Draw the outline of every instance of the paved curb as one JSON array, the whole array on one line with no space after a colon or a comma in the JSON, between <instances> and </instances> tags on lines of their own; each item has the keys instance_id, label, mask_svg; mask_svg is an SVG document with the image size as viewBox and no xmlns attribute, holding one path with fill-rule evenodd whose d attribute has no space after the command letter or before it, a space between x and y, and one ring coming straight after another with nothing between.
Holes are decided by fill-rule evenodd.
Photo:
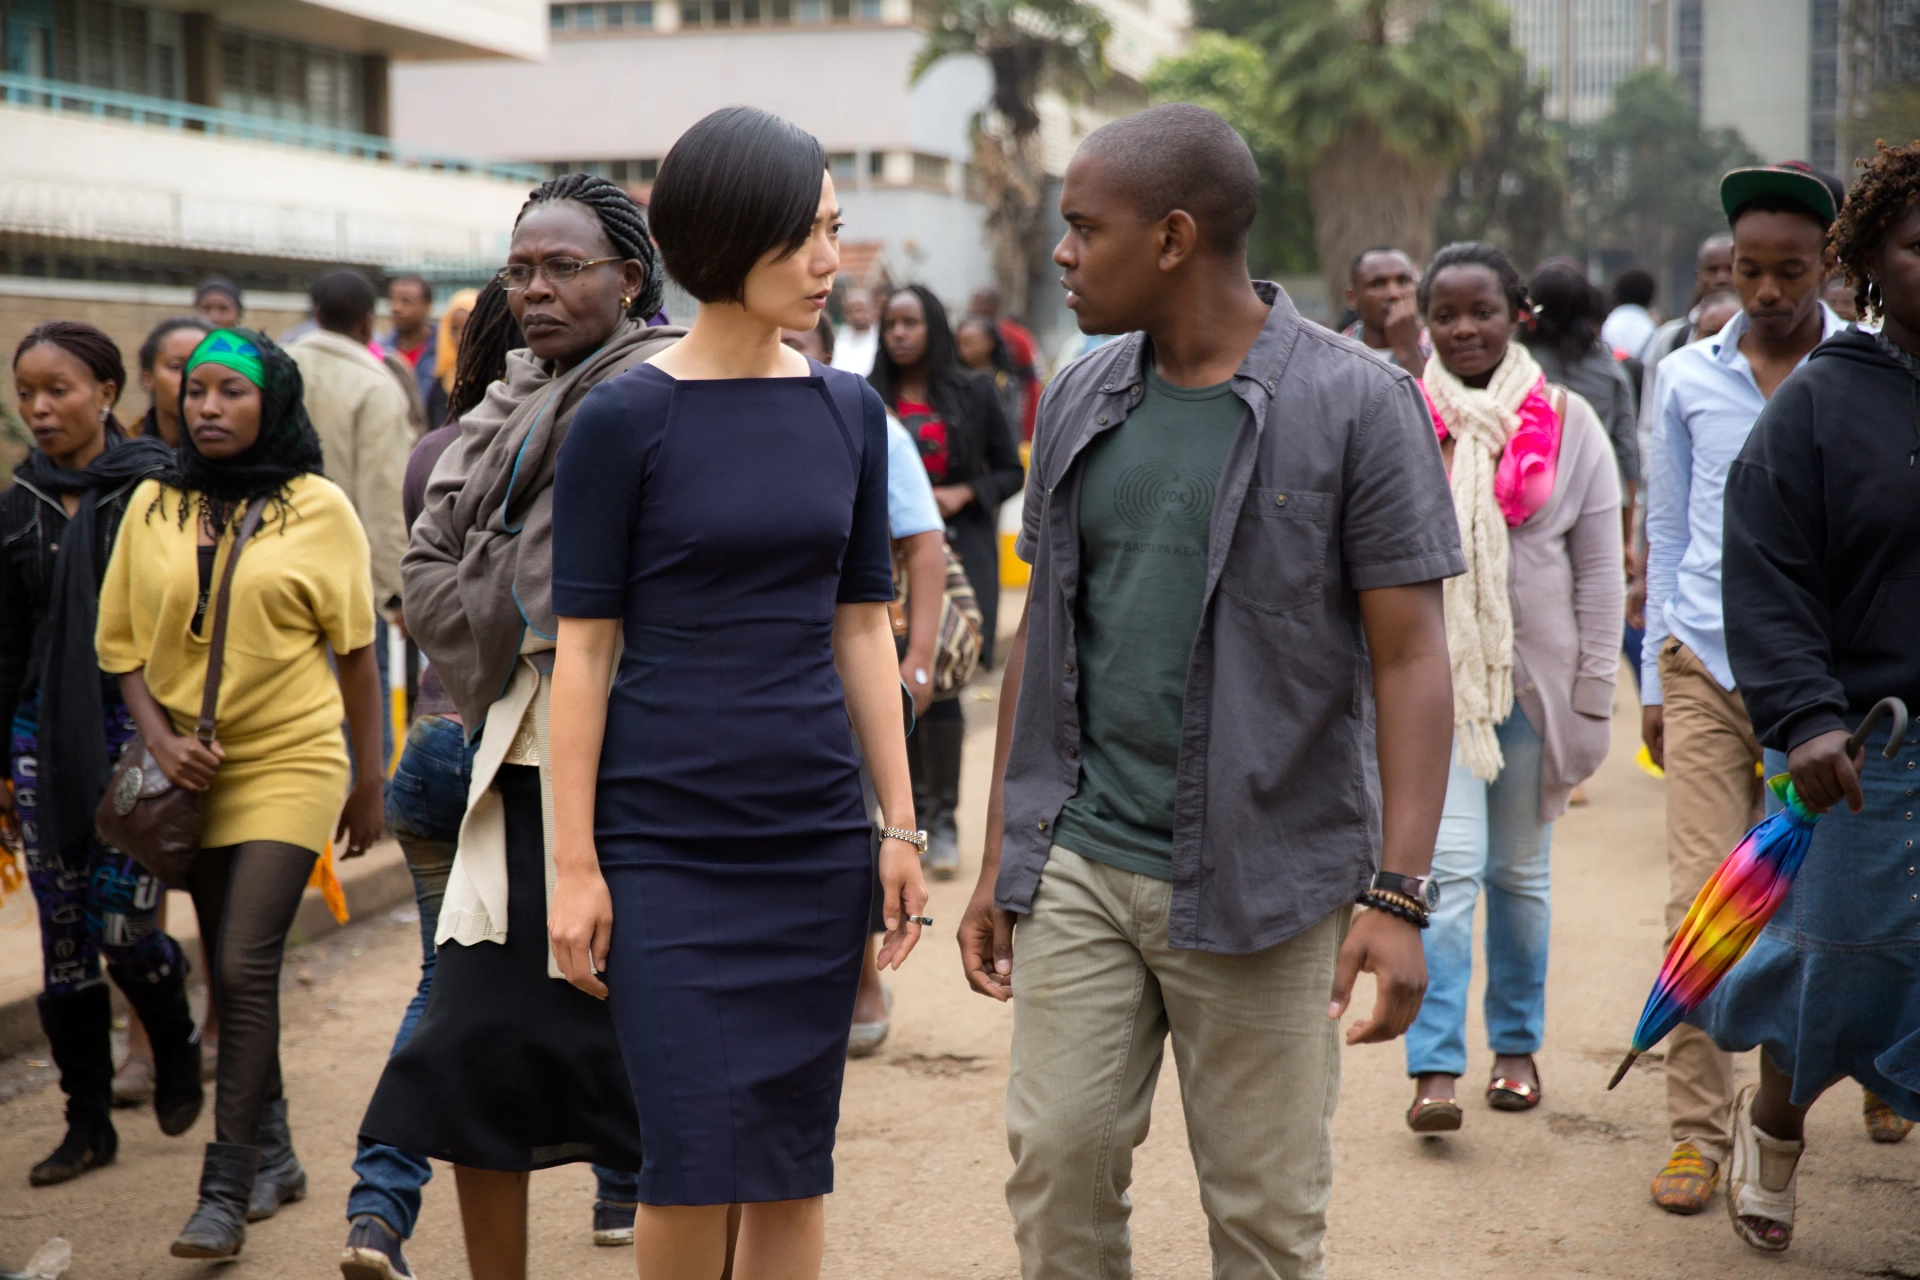
<instances>
[{"instance_id":1,"label":"paved curb","mask_svg":"<svg viewBox=\"0 0 1920 1280\"><path fill-rule=\"evenodd\" d=\"M363 864L340 863L342 884L352 924L413 900L413 883L405 862L394 843L386 840L369 852ZM0 1058L44 1047L45 1039L39 1020L35 998L30 995L0 1003ZM289 945L308 944L339 929L318 889L307 889L289 934ZM126 1004L118 988L109 980L116 1016L125 1012ZM205 976L195 947L195 966L189 984L202 986Z\"/></svg>"}]
</instances>

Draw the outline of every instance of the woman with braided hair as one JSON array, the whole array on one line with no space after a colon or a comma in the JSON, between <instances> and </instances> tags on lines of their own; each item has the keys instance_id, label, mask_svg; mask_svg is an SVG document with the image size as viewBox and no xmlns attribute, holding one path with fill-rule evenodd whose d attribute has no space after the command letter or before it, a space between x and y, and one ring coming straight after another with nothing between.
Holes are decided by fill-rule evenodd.
<instances>
[{"instance_id":1,"label":"woman with braided hair","mask_svg":"<svg viewBox=\"0 0 1920 1280\"><path fill-rule=\"evenodd\" d=\"M182 434L174 473L135 489L102 585L96 635L101 668L119 674L121 691L150 752L173 785L202 794L201 845L187 882L210 953L212 994L223 1019L215 1098L215 1140L207 1145L197 1208L171 1249L178 1258L228 1258L242 1251L247 1225L306 1195L306 1175L292 1149L279 1061L279 979L287 936L316 859L331 841L345 841L344 857L362 855L381 832L380 707L373 651L373 607L367 539L346 495L321 475L321 445L304 409L302 379L292 357L257 331L224 328L207 335L185 364ZM214 741L204 743L190 733L201 712L215 627L225 630ZM215 588L233 561L231 598L222 609ZM344 717L361 768L353 771L340 729ZM258 531L236 552L240 528L257 522Z\"/></svg>"},{"instance_id":2,"label":"woman with braided hair","mask_svg":"<svg viewBox=\"0 0 1920 1280\"><path fill-rule=\"evenodd\" d=\"M18 406L36 444L0 495L0 718L12 788L0 783L0 821L23 837L43 951L43 988L36 1005L67 1100L64 1140L29 1175L35 1187L63 1182L116 1159L110 997L101 963L151 1030L154 1108L164 1133L179 1134L191 1126L201 1109L200 1054L184 989L189 964L158 918L164 887L129 856L98 838L92 818L116 758L133 733L133 724L115 678L103 670L93 643L102 574L137 485L171 468L171 452L156 439L124 439L111 412L127 380L119 351L107 334L89 324L53 320L30 331L13 356Z\"/></svg>"},{"instance_id":3,"label":"woman with braided hair","mask_svg":"<svg viewBox=\"0 0 1920 1280\"><path fill-rule=\"evenodd\" d=\"M1445 622L1453 676L1455 750L1432 867L1440 896L1424 941L1430 985L1406 1042L1408 1073L1417 1080L1408 1126L1421 1134L1457 1130L1464 1120L1454 1089L1467 1064L1466 1005L1472 965L1473 915L1483 888L1487 897L1486 1029L1494 1061L1485 1099L1495 1110L1530 1111L1542 1098L1535 1056L1542 1042L1549 933L1549 853L1552 824L1567 807L1572 788L1595 770L1606 755L1623 607L1618 474L1606 431L1585 399L1548 381L1513 331L1530 310L1526 288L1504 253L1484 243L1457 243L1435 254L1417 295L1435 349L1422 377L1447 466L1468 569L1445 585Z\"/></svg>"},{"instance_id":4,"label":"woman with braided hair","mask_svg":"<svg viewBox=\"0 0 1920 1280\"><path fill-rule=\"evenodd\" d=\"M1863 316L1879 321L1877 332L1850 326L1826 338L1772 395L1727 474L1722 592L1730 666L1772 773L1788 772L1803 803L1824 816L1788 895L1747 954L1691 1019L1725 1051L1762 1048L1759 1083L1740 1092L1734 1106L1726 1191L1734 1230L1749 1246L1779 1252L1792 1242L1805 1113L1831 1084L1846 1075L1866 1086L1868 1131L1877 1141L1899 1141L1920 1114L1920 907L1913 817L1920 735L1910 735L1891 761L1876 751L1849 755L1846 737L1876 700L1891 694L1920 709L1920 374L1920 143L1880 148L1840 208L1827 240Z\"/></svg>"},{"instance_id":5,"label":"woman with braided hair","mask_svg":"<svg viewBox=\"0 0 1920 1280\"><path fill-rule=\"evenodd\" d=\"M434 466L403 566L405 618L473 747L471 786L436 930L435 971L427 1005L410 1039L390 1059L361 1126L362 1139L454 1163L470 1266L478 1280L516 1280L526 1274L528 1173L572 1161L631 1171L640 1167L639 1122L608 1006L565 983L547 948L548 886L554 882L548 711L556 620L552 606L554 480L557 455L588 392L668 347L684 331L646 325L659 308L664 280L644 217L624 190L598 177L570 173L537 187L519 214L499 282L526 346L507 354L504 373L460 419L458 437ZM397 1227L370 1212L355 1218L342 1271L349 1277L407 1276ZM472 393L475 381L456 371L454 400Z\"/></svg>"}]
</instances>

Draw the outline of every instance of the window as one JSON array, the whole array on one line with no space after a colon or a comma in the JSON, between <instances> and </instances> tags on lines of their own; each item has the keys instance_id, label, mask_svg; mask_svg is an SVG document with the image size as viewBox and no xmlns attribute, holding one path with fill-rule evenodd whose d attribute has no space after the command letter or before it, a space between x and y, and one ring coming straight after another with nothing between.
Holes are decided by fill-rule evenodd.
<instances>
[{"instance_id":1,"label":"window","mask_svg":"<svg viewBox=\"0 0 1920 1280\"><path fill-rule=\"evenodd\" d=\"M550 29L556 31L564 30L568 20L567 5L553 4L549 8Z\"/></svg>"},{"instance_id":2,"label":"window","mask_svg":"<svg viewBox=\"0 0 1920 1280\"><path fill-rule=\"evenodd\" d=\"M830 0L830 4L832 21L836 23L845 23L851 21L853 0Z\"/></svg>"},{"instance_id":3,"label":"window","mask_svg":"<svg viewBox=\"0 0 1920 1280\"><path fill-rule=\"evenodd\" d=\"M794 20L791 0L771 0L770 6L771 16L771 22L776 25L788 25Z\"/></svg>"},{"instance_id":4,"label":"window","mask_svg":"<svg viewBox=\"0 0 1920 1280\"><path fill-rule=\"evenodd\" d=\"M365 130L364 83L360 62L356 56L226 28L220 34L220 89L217 105L223 109L353 131Z\"/></svg>"},{"instance_id":5,"label":"window","mask_svg":"<svg viewBox=\"0 0 1920 1280\"><path fill-rule=\"evenodd\" d=\"M886 153L879 151L869 152L869 158L868 170L870 178L878 180L885 178L886 162Z\"/></svg>"},{"instance_id":6,"label":"window","mask_svg":"<svg viewBox=\"0 0 1920 1280\"><path fill-rule=\"evenodd\" d=\"M683 28L696 28L702 25L702 6L699 0L681 0L680 7L680 23Z\"/></svg>"},{"instance_id":7,"label":"window","mask_svg":"<svg viewBox=\"0 0 1920 1280\"><path fill-rule=\"evenodd\" d=\"M951 163L947 158L918 152L913 154L913 173L915 183L936 186L945 189L951 189Z\"/></svg>"},{"instance_id":8,"label":"window","mask_svg":"<svg viewBox=\"0 0 1920 1280\"><path fill-rule=\"evenodd\" d=\"M573 26L575 30L584 31L591 31L596 25L596 10L598 6L590 4L577 4L572 6L573 16Z\"/></svg>"},{"instance_id":9,"label":"window","mask_svg":"<svg viewBox=\"0 0 1920 1280\"><path fill-rule=\"evenodd\" d=\"M623 28L625 24L628 6L624 4L610 4L605 6L605 10L603 20L606 27L611 30L617 30Z\"/></svg>"},{"instance_id":10,"label":"window","mask_svg":"<svg viewBox=\"0 0 1920 1280\"><path fill-rule=\"evenodd\" d=\"M800 24L818 24L825 21L824 0L796 0L795 21Z\"/></svg>"},{"instance_id":11,"label":"window","mask_svg":"<svg viewBox=\"0 0 1920 1280\"><path fill-rule=\"evenodd\" d=\"M649 158L635 162L638 170L638 177L641 182L652 183L657 177L660 163L659 159Z\"/></svg>"},{"instance_id":12,"label":"window","mask_svg":"<svg viewBox=\"0 0 1920 1280\"><path fill-rule=\"evenodd\" d=\"M857 161L857 153L849 152L829 153L828 160L829 173L837 183L851 183L856 179L858 170Z\"/></svg>"},{"instance_id":13,"label":"window","mask_svg":"<svg viewBox=\"0 0 1920 1280\"><path fill-rule=\"evenodd\" d=\"M133 94L177 100L185 97L182 20L178 14L100 0L53 0L49 3L0 5L6 11L6 69Z\"/></svg>"},{"instance_id":14,"label":"window","mask_svg":"<svg viewBox=\"0 0 1920 1280\"><path fill-rule=\"evenodd\" d=\"M863 22L878 22L882 19L881 0L858 0L858 17Z\"/></svg>"},{"instance_id":15,"label":"window","mask_svg":"<svg viewBox=\"0 0 1920 1280\"><path fill-rule=\"evenodd\" d=\"M732 26L731 0L709 0L710 8L709 26Z\"/></svg>"},{"instance_id":16,"label":"window","mask_svg":"<svg viewBox=\"0 0 1920 1280\"><path fill-rule=\"evenodd\" d=\"M746 25L759 25L764 21L761 0L740 0L740 18L742 23Z\"/></svg>"}]
</instances>

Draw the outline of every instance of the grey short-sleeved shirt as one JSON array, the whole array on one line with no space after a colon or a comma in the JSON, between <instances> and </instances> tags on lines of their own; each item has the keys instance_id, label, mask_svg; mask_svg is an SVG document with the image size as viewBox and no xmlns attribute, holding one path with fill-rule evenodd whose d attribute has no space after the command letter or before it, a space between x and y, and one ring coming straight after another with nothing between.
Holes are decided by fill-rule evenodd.
<instances>
[{"instance_id":1,"label":"grey short-sleeved shirt","mask_svg":"<svg viewBox=\"0 0 1920 1280\"><path fill-rule=\"evenodd\" d=\"M1251 412L1227 453L1211 517L1205 597L1186 684L1175 786L1170 944L1177 947L1240 955L1270 947L1316 923L1361 892L1377 864L1381 825L1370 672L1356 593L1450 577L1464 570L1452 502L1431 420L1415 381L1354 342L1302 319L1276 284L1255 282L1272 314L1232 382ZM1005 829L996 903L1011 912L1028 912L1047 861L1059 812L1077 788L1081 745L1074 617L1079 578L1079 462L1088 442L1124 420L1145 394L1145 337L1135 333L1090 352L1054 379L1040 405L1017 552L1032 565L1025 663L1005 781Z\"/></svg>"}]
</instances>

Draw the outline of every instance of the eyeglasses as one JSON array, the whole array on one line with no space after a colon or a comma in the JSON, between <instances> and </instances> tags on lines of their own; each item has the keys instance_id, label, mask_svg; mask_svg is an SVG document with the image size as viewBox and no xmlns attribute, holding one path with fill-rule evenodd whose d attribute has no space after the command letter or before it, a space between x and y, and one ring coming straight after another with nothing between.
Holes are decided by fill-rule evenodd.
<instances>
[{"instance_id":1,"label":"eyeglasses","mask_svg":"<svg viewBox=\"0 0 1920 1280\"><path fill-rule=\"evenodd\" d=\"M595 266L625 260L618 255L585 261L564 257L551 258L537 264L510 264L496 273L495 279L509 292L523 291L531 285L536 272L542 274L550 284L558 286L570 282L586 269Z\"/></svg>"}]
</instances>

